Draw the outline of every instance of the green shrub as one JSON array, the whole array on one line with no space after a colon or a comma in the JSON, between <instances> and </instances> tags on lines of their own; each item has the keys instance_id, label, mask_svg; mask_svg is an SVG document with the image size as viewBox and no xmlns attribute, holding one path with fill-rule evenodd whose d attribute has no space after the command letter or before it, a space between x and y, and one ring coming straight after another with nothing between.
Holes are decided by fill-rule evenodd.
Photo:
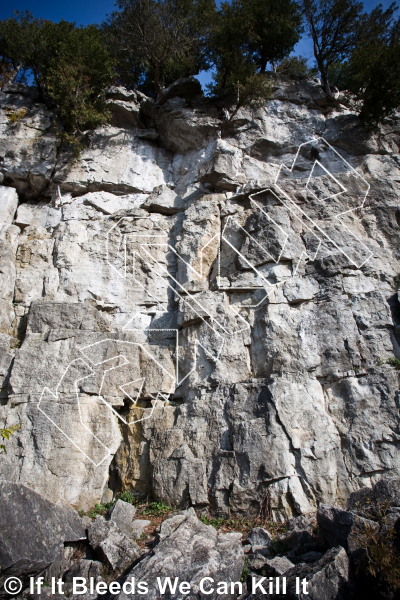
<instances>
[{"instance_id":1,"label":"green shrub","mask_svg":"<svg viewBox=\"0 0 400 600\"><path fill-rule=\"evenodd\" d=\"M11 436L21 427L21 423L17 425L8 427L9 428L0 428L0 437L4 440L9 440L10 436ZM4 453L6 453L6 449L4 444L0 444L0 451L4 451Z\"/></svg>"},{"instance_id":2,"label":"green shrub","mask_svg":"<svg viewBox=\"0 0 400 600\"><path fill-rule=\"evenodd\" d=\"M249 558L245 557L241 576L241 580L242 582L245 581L250 573L250 570L248 564L248 559Z\"/></svg>"},{"instance_id":3,"label":"green shrub","mask_svg":"<svg viewBox=\"0 0 400 600\"><path fill-rule=\"evenodd\" d=\"M173 508L160 502L152 502L147 505L143 508L142 514L152 516L160 516L171 511L172 509Z\"/></svg>"},{"instance_id":4,"label":"green shrub","mask_svg":"<svg viewBox=\"0 0 400 600\"><path fill-rule=\"evenodd\" d=\"M131 492L127 491L123 491L125 492L118 493L117 497L121 500L128 503L132 504L136 504L137 503L137 499L133 496Z\"/></svg>"},{"instance_id":5,"label":"green shrub","mask_svg":"<svg viewBox=\"0 0 400 600\"><path fill-rule=\"evenodd\" d=\"M362 571L375 578L382 577L386 582L389 588L396 592L400 589L400 555L396 546L398 542L396 532L392 527L388 527L386 517L389 506L387 502L379 504L376 510L371 512L368 510L369 500L368 497L365 502L366 508L360 511L363 517L378 522L381 528L377 531L367 521L354 537L353 542L364 551L362 557L357 560L356 567L357 574Z\"/></svg>"},{"instance_id":6,"label":"green shrub","mask_svg":"<svg viewBox=\"0 0 400 600\"><path fill-rule=\"evenodd\" d=\"M200 519L204 524L213 526L214 527L221 527L225 522L225 520L221 517L217 517L213 518L203 514L203 515L200 516Z\"/></svg>"},{"instance_id":7,"label":"green shrub","mask_svg":"<svg viewBox=\"0 0 400 600\"><path fill-rule=\"evenodd\" d=\"M390 357L387 361L387 363L393 366L398 370L400 370L400 361L398 358L394 357Z\"/></svg>"}]
</instances>

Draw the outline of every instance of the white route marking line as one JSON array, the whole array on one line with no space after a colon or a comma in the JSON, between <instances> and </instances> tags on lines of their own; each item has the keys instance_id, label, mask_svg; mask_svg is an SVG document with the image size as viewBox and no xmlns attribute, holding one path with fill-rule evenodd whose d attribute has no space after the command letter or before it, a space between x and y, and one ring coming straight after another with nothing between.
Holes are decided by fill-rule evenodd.
<instances>
[{"instance_id":1,"label":"white route marking line","mask_svg":"<svg viewBox=\"0 0 400 600\"><path fill-rule=\"evenodd\" d=\"M176 250L167 241L155 243L156 239L168 239L166 234L159 235L130 232L123 234L118 227L120 239L117 250L116 259L123 261L123 273L111 263L109 248L109 235L127 217L123 217L108 230L106 238L106 261L111 268L120 278L127 279L127 236L133 236L139 238L151 238L151 242L140 244L140 248L183 292L188 292L149 251L148 247L167 246L193 273L199 280L203 280L203 251L213 240L218 239L217 261L218 259L217 286L222 291L230 291L230 288L221 288L221 246L224 241L265 283L264 287L258 287L265 290L265 296L260 302L245 308L255 308L265 301L275 288L288 280L283 280L272 285L263 275L227 238L225 233L229 223L233 223L278 265L290 236L253 198L269 190L295 218L301 221L303 225L318 241L318 246L311 260L315 260L324 238L345 255L348 260L359 269L371 258L373 253L365 246L358 236L347 227L340 218L363 207L370 189L369 183L321 136L300 144L290 168L280 164L273 186L280 192L278 196L272 188L265 188L249 196L250 202L268 218L284 235L285 239L277 260L232 217L228 217L222 233L214 235L200 250L200 267L199 271L182 258ZM98 396L117 418L129 426L151 417L161 397L165 403L170 395L197 367L197 347L200 346L214 361L218 361L227 337L240 333L251 327L248 322L231 306L229 307L238 318L244 322L245 327L231 332L218 322L194 296L189 297L198 307L199 312L167 281L168 286L222 341L215 358L198 340L194 340L194 366L186 376L179 380L179 329L127 328L140 313L133 316L122 329L126 331L173 331L176 335L176 376L170 374L150 352L140 343L108 338L78 349L93 366L100 366L118 357L122 358L125 362L104 370ZM344 163L356 179L361 179L367 188L362 203L358 207L344 211L334 217L361 245L370 255L359 265L323 231L321 227L302 210L278 184L279 178L284 171L292 173L302 147L322 140ZM107 373L122 366L130 364L126 356L119 354L95 364L83 351L108 341L134 345L140 347L172 381L171 387L167 395L159 391L156 397L150 394L154 401L149 415L134 421L127 422L102 395L103 384ZM79 397L78 382L93 376L95 372L83 359L77 358L69 364L56 387L55 394L45 386L38 403L38 408L67 439L95 466L99 466L111 455L111 451L105 445L83 422ZM92 372L73 381L81 424L108 453L97 465L73 439L68 436L40 407L45 391L59 401L59 388L70 367L76 363L82 363ZM141 377L121 385L118 388L136 405L144 386L146 378ZM309 186L317 164L342 190L323 199L334 198L348 191L319 160L315 160L305 186L308 191L320 200ZM140 258L157 276L165 278L142 256L135 249L132 253L133 267L133 278L139 286L158 302L157 298L150 294L136 277L136 257ZM124 387L142 381L135 399L130 396ZM312 228L306 224L296 212L294 208L302 214L323 237L318 236ZM296 275L301 260L307 253L303 250L291 277ZM205 312L210 321L202 315L201 311ZM281 195L290 203L286 204Z\"/></svg>"}]
</instances>

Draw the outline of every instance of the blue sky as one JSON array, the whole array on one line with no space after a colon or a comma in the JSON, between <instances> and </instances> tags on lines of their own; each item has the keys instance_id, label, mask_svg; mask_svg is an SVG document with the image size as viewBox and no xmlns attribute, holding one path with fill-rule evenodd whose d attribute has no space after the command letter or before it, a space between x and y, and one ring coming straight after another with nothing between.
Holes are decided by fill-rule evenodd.
<instances>
[{"instance_id":1,"label":"blue sky","mask_svg":"<svg viewBox=\"0 0 400 600\"><path fill-rule=\"evenodd\" d=\"M11 16L14 10L24 11L28 10L36 17L40 17L54 21L59 21L61 18L69 21L74 21L79 25L85 25L93 23L99 23L105 19L107 14L111 13L114 8L115 0L63 0L56 2L52 0L3 0L0 6L0 19L5 19ZM293 54L305 56L313 63L313 57L312 46L309 39L303 38L296 46ZM203 72L197 77L203 85L211 81L211 76L210 72ZM373 0L366 0L364 3L365 9L369 11L380 3L379 1ZM391 0L381 0L381 4L386 8L391 4Z\"/></svg>"}]
</instances>

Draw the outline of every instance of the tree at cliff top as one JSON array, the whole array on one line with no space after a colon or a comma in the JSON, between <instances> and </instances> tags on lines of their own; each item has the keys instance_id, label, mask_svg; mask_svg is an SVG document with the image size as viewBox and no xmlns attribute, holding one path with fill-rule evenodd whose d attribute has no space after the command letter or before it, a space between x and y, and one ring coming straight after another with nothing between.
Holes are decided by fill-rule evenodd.
<instances>
[{"instance_id":1,"label":"tree at cliff top","mask_svg":"<svg viewBox=\"0 0 400 600\"><path fill-rule=\"evenodd\" d=\"M117 5L120 10L114 12L105 27L111 28L120 52L125 53L125 57L138 64L152 77L154 88L161 102L165 100L163 90L164 86L178 77L193 75L209 67L208 59L208 38L216 8L213 0L119 0Z\"/></svg>"},{"instance_id":2,"label":"tree at cliff top","mask_svg":"<svg viewBox=\"0 0 400 600\"><path fill-rule=\"evenodd\" d=\"M332 64L345 61L353 51L359 38L363 12L363 4L355 0L302 0L307 31L312 39L313 43L314 54L326 94L331 95L328 77L329 68Z\"/></svg>"},{"instance_id":3,"label":"tree at cliff top","mask_svg":"<svg viewBox=\"0 0 400 600\"><path fill-rule=\"evenodd\" d=\"M246 50L246 44L249 40L245 11L239 3L230 3L224 2L221 6L215 18L210 42L211 56L216 72L213 76L213 83L208 86L210 92L217 95L221 95L227 91L235 90L238 81L243 81L249 76L253 75L256 71L254 63Z\"/></svg>"},{"instance_id":4,"label":"tree at cliff top","mask_svg":"<svg viewBox=\"0 0 400 600\"><path fill-rule=\"evenodd\" d=\"M212 35L210 40L212 61L216 69L213 83L210 87L210 91L219 95L237 89L238 82L243 85L258 72L264 73L268 63L276 63L288 56L299 39L302 29L301 16L297 4L291 0L268 0L234 0L230 3L225 2L221 5L214 23Z\"/></svg>"},{"instance_id":5,"label":"tree at cliff top","mask_svg":"<svg viewBox=\"0 0 400 600\"><path fill-rule=\"evenodd\" d=\"M81 135L85 130L94 128L108 121L109 115L105 102L105 95L104 91L111 83L114 71L112 61L105 48L100 30L95 26L90 26L83 28L77 28L71 31L58 45L56 55L51 58L45 80L47 93L55 105L59 116L67 133L75 137Z\"/></svg>"},{"instance_id":6,"label":"tree at cliff top","mask_svg":"<svg viewBox=\"0 0 400 600\"><path fill-rule=\"evenodd\" d=\"M18 79L23 81L27 75L31 75L39 93L40 100L45 101L50 107L55 109L63 124L67 136L79 136L86 129L95 127L108 119L102 91L112 82L113 68L111 59L104 45L102 33L95 25L79 28L74 24L62 20L58 23L34 18L28 11L0 22L0 56L15 69L19 68Z\"/></svg>"},{"instance_id":7,"label":"tree at cliff top","mask_svg":"<svg viewBox=\"0 0 400 600\"><path fill-rule=\"evenodd\" d=\"M246 45L251 56L261 73L265 73L268 63L276 63L289 56L295 45L299 40L303 31L302 16L297 3L293 0L241 0L246 14L247 27L249 28L249 39Z\"/></svg>"},{"instance_id":8,"label":"tree at cliff top","mask_svg":"<svg viewBox=\"0 0 400 600\"><path fill-rule=\"evenodd\" d=\"M318 73L318 69L309 67L308 60L307 58L300 55L301 56L294 56L287 58L283 59L279 64L275 66L275 71L280 74L287 75L303 75L308 78L315 77Z\"/></svg>"},{"instance_id":9,"label":"tree at cliff top","mask_svg":"<svg viewBox=\"0 0 400 600\"><path fill-rule=\"evenodd\" d=\"M40 95L40 99L43 100L46 74L51 60L57 52L57 46L75 26L71 23L61 20L58 24L39 18L34 18L28 11L21 13L15 10L15 15L6 20L0 21L0 54L2 59L12 64L14 68L19 68L18 79L23 81L27 74L31 75Z\"/></svg>"},{"instance_id":10,"label":"tree at cliff top","mask_svg":"<svg viewBox=\"0 0 400 600\"><path fill-rule=\"evenodd\" d=\"M360 37L355 48L348 61L344 64L334 65L332 77L336 84L342 89L347 89L358 106L360 116L364 119L368 126L375 126L400 108L400 19L394 20L393 15L396 8L394 3L384 12L381 5L375 8L370 14L365 16Z\"/></svg>"}]
</instances>

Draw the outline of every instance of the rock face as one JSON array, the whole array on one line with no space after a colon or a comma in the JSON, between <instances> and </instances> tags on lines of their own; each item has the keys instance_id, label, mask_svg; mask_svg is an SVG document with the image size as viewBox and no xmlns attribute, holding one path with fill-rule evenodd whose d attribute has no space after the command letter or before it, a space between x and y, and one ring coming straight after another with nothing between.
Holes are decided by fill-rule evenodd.
<instances>
[{"instance_id":1,"label":"rock face","mask_svg":"<svg viewBox=\"0 0 400 600\"><path fill-rule=\"evenodd\" d=\"M92 547L104 561L108 562L113 569L123 570L140 557L140 550L136 543L128 538L119 528L114 521L106 521L103 516L97 515L94 521L88 529L88 539Z\"/></svg>"},{"instance_id":2,"label":"rock face","mask_svg":"<svg viewBox=\"0 0 400 600\"><path fill-rule=\"evenodd\" d=\"M2 594L4 581L11 576L18 577L25 585L29 580L29 576L35 576L52 564L64 548L64 543L86 539L85 529L81 520L75 511L67 507L55 505L24 485L0 481L0 502L1 506L0 517L0 586Z\"/></svg>"},{"instance_id":3,"label":"rock face","mask_svg":"<svg viewBox=\"0 0 400 600\"><path fill-rule=\"evenodd\" d=\"M367 133L358 117L338 99L328 103L318 83L294 78L274 77L274 99L258 110L241 109L231 122L222 121L219 108L202 96L193 80L176 82L162 106L140 93L113 87L107 95L114 123L93 133L78 162L60 150L51 114L28 87L13 86L0 94L0 260L0 423L21 424L0 461L0 478L30 486L52 500L83 510L124 490L172 505L206 507L222 516L264 514L277 520L310 513L321 503L333 505L385 476L400 477L398 401L400 342L399 296L400 252L399 125L390 119L377 133ZM302 545L302 553L319 550Z\"/></svg>"},{"instance_id":4,"label":"rock face","mask_svg":"<svg viewBox=\"0 0 400 600\"><path fill-rule=\"evenodd\" d=\"M193 507L161 523L160 540L151 555L145 558L128 573L127 579L134 577L136 581L144 581L148 583L148 591L146 595L150 600L154 600L161 595L157 577L163 583L165 578L170 577L173 585L176 579L189 583L191 592L188 598L200 598L204 597L203 591L200 587L202 579L209 578L204 583L207 596L213 600L218 597L215 585L210 591L208 583L214 581L236 582L240 581L244 560L243 550L240 542L241 534L236 532L217 535L216 530L212 527L204 524L197 518ZM166 592L171 599L182 597L182 593L177 586L175 591L170 590ZM118 600L125 600L131 596L122 592L118 596ZM225 593L223 597L234 600L235 594Z\"/></svg>"},{"instance_id":5,"label":"rock face","mask_svg":"<svg viewBox=\"0 0 400 600\"><path fill-rule=\"evenodd\" d=\"M345 550L339 546L330 550L318 561L310 565L303 564L286 571L288 594L280 596L276 594L272 597L279 598L295 599L297 598L313 600L319 600L323 598L327 600L351 600L354 596L355 591L354 582L354 577L350 563ZM300 578L300 582L304 580L308 583L306 590L299 586L298 594L296 592L296 578Z\"/></svg>"}]
</instances>

